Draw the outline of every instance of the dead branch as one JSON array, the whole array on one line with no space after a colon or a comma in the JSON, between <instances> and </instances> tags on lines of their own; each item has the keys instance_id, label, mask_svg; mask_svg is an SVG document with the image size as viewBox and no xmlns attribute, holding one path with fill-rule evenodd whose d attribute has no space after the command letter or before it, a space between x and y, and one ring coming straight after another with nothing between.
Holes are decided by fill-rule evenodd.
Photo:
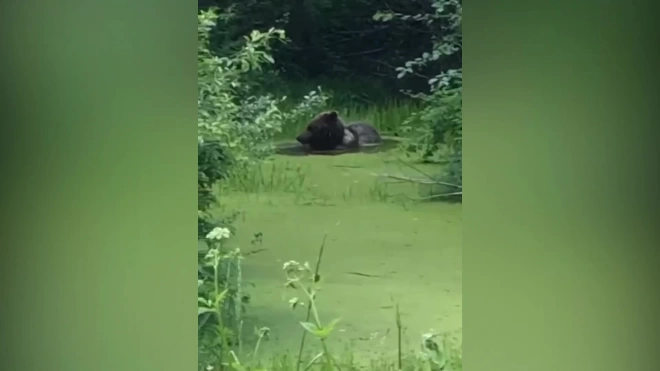
<instances>
[{"instance_id":1,"label":"dead branch","mask_svg":"<svg viewBox=\"0 0 660 371\"><path fill-rule=\"evenodd\" d=\"M449 183L437 180L428 179L414 178L399 175L385 174L378 174L372 173L372 175L382 177L399 180L401 181L415 183L419 184L434 185L443 185L455 188L462 189L462 186L460 185Z\"/></svg>"}]
</instances>

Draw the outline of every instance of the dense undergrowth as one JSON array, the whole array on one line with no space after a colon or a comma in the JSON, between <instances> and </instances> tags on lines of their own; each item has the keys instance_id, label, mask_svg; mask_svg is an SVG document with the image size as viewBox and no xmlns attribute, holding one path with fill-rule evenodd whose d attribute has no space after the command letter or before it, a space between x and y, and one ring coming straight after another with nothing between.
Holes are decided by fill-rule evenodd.
<instances>
[{"instance_id":1,"label":"dense undergrowth","mask_svg":"<svg viewBox=\"0 0 660 371\"><path fill-rule=\"evenodd\" d=\"M316 367L323 369L358 369L354 362L334 354L325 346L325 339L332 334L335 322L322 322L316 311L314 299L318 290L317 273L314 266L290 262L284 266L283 280L300 294L291 298L292 307L303 306L308 310L308 321L302 323L301 331L317 343L320 352L311 359L302 360L302 353L294 357L281 357L264 364L256 355L269 329L256 329L259 340L253 350L244 349L242 312L249 303L249 295L244 291L241 264L243 257L238 249L228 249L226 242L236 231L232 225L238 213L229 210L221 215L211 215L210 210L223 200L222 185L237 184L247 192L256 185L249 174L257 174L265 159L272 155L275 141L290 138L318 111L331 108L340 110L346 119L371 121L385 134L398 136L404 140L398 151L414 167L414 162L440 162L446 165L443 174L420 174L436 186L425 198L462 199L462 69L444 70L429 78L427 92L414 94L410 92L393 97L380 94L377 86L369 94L369 87L353 85L349 82L323 83L322 78L311 82L292 82L285 87L263 78L272 72L273 46L289 42L283 30L275 27L260 31L255 28L225 48L210 48L211 32L231 21L235 15L226 9L213 8L199 13L198 26L198 212L198 369L246 369L289 370ZM434 0L430 12L416 15L393 12L378 12L372 15L376 22L394 22L423 21L445 31L432 39L432 48L398 69L398 78L402 79L445 57L460 53L462 42L461 25L462 13L461 2L456 0ZM463 369L460 349L428 334L421 343L422 353L410 358L401 349L397 360L374 360L370 367L375 370Z\"/></svg>"}]
</instances>

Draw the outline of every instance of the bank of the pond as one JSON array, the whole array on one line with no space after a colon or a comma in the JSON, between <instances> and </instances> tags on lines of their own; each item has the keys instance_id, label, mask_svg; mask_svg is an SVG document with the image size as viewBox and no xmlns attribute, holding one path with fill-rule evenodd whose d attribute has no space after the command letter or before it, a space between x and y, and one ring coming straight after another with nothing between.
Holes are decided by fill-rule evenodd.
<instances>
[{"instance_id":1,"label":"bank of the pond","mask_svg":"<svg viewBox=\"0 0 660 371\"><path fill-rule=\"evenodd\" d=\"M396 332L394 301L400 305L403 323L407 330L405 336L411 348L418 349L421 334L432 330L438 332L460 332L462 325L462 245L461 206L440 203L400 204L385 201L374 195L376 180L374 173L393 172L401 167L378 156L361 154L351 154L333 157L276 158L275 162L265 166L277 169L274 176L264 170L262 190L249 195L233 192L222 194L227 209L239 209L243 213L237 224L239 232L234 242L245 250L264 249L244 260L243 272L252 298L243 334L250 336L253 328L265 326L271 328L271 337L260 350L264 356L285 351L297 352L302 329L299 322L304 319L304 310L291 311L287 302L294 293L284 289L283 262L293 260L315 262L324 233L329 233L321 269L324 288L317 299L323 321L342 318L330 343L339 353L348 346L358 358L371 358L377 353L396 351ZM278 175L282 185L287 178L305 177L299 188L267 187L268 182L274 183ZM251 245L255 234L263 234L263 244ZM400 188L411 195L411 189Z\"/></svg>"}]
</instances>

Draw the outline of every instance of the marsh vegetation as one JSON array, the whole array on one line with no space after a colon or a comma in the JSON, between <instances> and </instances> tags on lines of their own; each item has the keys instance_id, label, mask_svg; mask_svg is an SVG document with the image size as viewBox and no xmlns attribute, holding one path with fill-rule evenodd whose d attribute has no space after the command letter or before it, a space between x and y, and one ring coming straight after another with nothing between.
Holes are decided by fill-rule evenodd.
<instances>
[{"instance_id":1,"label":"marsh vegetation","mask_svg":"<svg viewBox=\"0 0 660 371\"><path fill-rule=\"evenodd\" d=\"M198 370L355 370L462 370L462 282L462 134L461 1L431 0L416 5L401 1L390 4L390 9L379 8L380 2L333 2L309 1L291 5L270 1L200 3L198 63ZM328 109L338 110L346 120L371 122L389 140L377 149L332 155L298 155L293 139L314 115ZM368 41L375 34L392 48L328 63L335 55L371 51ZM348 34L363 40L346 46Z\"/></svg>"}]
</instances>

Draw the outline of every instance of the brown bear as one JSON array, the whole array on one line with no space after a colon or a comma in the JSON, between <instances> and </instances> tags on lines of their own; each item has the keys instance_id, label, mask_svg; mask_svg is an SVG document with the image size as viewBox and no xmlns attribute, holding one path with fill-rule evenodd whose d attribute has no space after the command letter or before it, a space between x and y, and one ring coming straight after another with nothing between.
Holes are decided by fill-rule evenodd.
<instances>
[{"instance_id":1,"label":"brown bear","mask_svg":"<svg viewBox=\"0 0 660 371\"><path fill-rule=\"evenodd\" d=\"M370 124L363 122L357 122L346 126L345 134L343 140L343 145L347 147L359 147L382 144L382 139L378 131Z\"/></svg>"},{"instance_id":2,"label":"brown bear","mask_svg":"<svg viewBox=\"0 0 660 371\"><path fill-rule=\"evenodd\" d=\"M375 145L380 144L382 140L378 132L372 125L363 122L359 122L348 125L345 124L336 111L329 111L317 115L307 126L306 130L295 139L300 143L309 146L310 149L318 151L327 151L334 150L338 148L354 149L363 146Z\"/></svg>"}]
</instances>

